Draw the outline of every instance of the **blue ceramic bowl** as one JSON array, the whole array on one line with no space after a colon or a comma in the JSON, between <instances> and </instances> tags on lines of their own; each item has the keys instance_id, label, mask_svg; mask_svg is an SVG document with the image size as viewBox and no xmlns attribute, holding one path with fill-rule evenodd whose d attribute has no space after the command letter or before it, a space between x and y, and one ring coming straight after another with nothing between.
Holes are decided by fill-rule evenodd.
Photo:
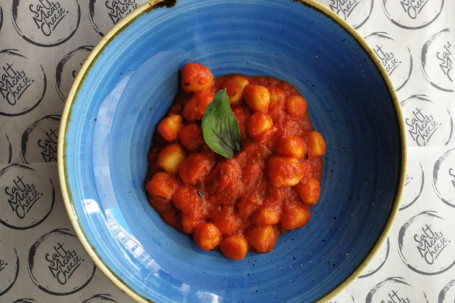
<instances>
[{"instance_id":1,"label":"blue ceramic bowl","mask_svg":"<svg viewBox=\"0 0 455 303\"><path fill-rule=\"evenodd\" d=\"M121 22L96 46L79 74L71 91L63 114L59 140L59 170L64 201L75 230L84 246L99 268L121 289L138 301L179 302L307 302L329 299L359 275L385 238L397 210L403 184L405 158L404 133L398 103L390 82L377 59L359 36L337 16L313 1L268 0L176 0L154 6L154 2L144 5ZM328 145L320 201L313 209L311 223L300 229L282 235L272 253L260 254L249 253L242 261L229 260L216 251L205 252L197 248L190 238L169 227L148 204L144 189L148 153L155 127L170 106L178 86L178 70L188 61L198 62L208 66L216 76L232 73L273 76L291 83L305 96L315 128L323 134Z\"/></svg>"}]
</instances>

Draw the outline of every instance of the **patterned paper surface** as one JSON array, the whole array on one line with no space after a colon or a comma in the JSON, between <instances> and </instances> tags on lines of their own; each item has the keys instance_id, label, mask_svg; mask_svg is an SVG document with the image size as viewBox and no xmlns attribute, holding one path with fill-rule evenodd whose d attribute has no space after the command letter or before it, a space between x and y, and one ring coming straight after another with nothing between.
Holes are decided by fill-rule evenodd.
<instances>
[{"instance_id":1,"label":"patterned paper surface","mask_svg":"<svg viewBox=\"0 0 455 303\"><path fill-rule=\"evenodd\" d=\"M110 28L132 10L147 1L141 0L0 0L0 302L30 303L57 302L130 302L132 301L107 280L88 257L73 232L64 208L58 182L56 159L57 138L61 112L67 95L77 72L93 47ZM446 303L455 301L455 143L453 132L455 108L455 87L453 65L455 58L455 0L321 0L321 2L348 22L363 36L378 56L388 73L398 94L404 117L408 146L408 164L405 189L398 217L387 240L377 255L361 276L330 302L385 302L389 303L430 302Z\"/></svg>"}]
</instances>

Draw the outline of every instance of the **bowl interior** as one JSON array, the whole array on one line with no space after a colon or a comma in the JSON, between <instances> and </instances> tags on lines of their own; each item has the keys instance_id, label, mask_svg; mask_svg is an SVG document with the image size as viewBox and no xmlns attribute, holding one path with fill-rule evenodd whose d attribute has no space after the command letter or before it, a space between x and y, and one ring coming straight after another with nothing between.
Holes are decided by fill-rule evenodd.
<instances>
[{"instance_id":1,"label":"bowl interior","mask_svg":"<svg viewBox=\"0 0 455 303\"><path fill-rule=\"evenodd\" d=\"M68 202L77 214L76 224L98 259L108 267L112 278L141 297L156 301L195 302L207 301L288 302L314 301L326 295L349 277L368 256L383 232L397 206L396 198L401 190L403 139L395 102L382 75L365 50L352 36L329 16L315 8L296 1L256 0L179 0L172 8L162 7L142 14L116 34L99 54L80 83L68 114L62 125L64 146L62 162L65 174L64 186L68 189ZM306 227L282 235L272 253L266 254L249 253L244 260L235 262L224 257L217 251L203 252L194 245L191 239L165 224L148 204L143 187L147 168L147 157L155 127L170 105L178 87L178 69L190 61L207 65L216 76L231 73L274 76L293 84L307 100L314 127L324 135L327 144L320 202L313 208L311 221Z\"/></svg>"}]
</instances>

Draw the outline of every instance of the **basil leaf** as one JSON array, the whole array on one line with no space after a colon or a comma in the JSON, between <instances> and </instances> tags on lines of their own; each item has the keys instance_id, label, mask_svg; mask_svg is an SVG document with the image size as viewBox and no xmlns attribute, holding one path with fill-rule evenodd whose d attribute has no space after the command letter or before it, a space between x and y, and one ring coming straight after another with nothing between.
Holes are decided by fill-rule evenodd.
<instances>
[{"instance_id":1,"label":"basil leaf","mask_svg":"<svg viewBox=\"0 0 455 303\"><path fill-rule=\"evenodd\" d=\"M212 150L226 158L233 158L236 152L240 151L242 147L239 126L237 121L231 110L229 99L225 89L218 91L213 100L207 107L202 120L202 126L203 136L206 143Z\"/></svg>"}]
</instances>

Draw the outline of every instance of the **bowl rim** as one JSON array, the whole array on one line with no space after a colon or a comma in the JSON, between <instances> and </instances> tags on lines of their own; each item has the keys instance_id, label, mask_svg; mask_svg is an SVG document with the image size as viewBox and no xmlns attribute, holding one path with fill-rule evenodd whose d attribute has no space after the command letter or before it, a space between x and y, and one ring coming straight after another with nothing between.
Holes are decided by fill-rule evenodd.
<instances>
[{"instance_id":1,"label":"bowl rim","mask_svg":"<svg viewBox=\"0 0 455 303\"><path fill-rule=\"evenodd\" d=\"M176 0L150 0L134 10L117 23L114 27L105 34L92 50L79 71L68 94L62 114L59 132L57 157L59 181L64 204L71 224L81 244L94 263L107 278L121 291L137 302L149 303L154 301L139 294L112 270L100 257L88 239L82 227L76 212L68 182L66 178L65 153L67 127L70 121L72 106L83 83L87 74L96 61L98 57L114 38L139 17L150 11L164 6L171 7L175 4ZM313 0L293 0L330 18L350 35L351 35L368 56L380 73L388 89L394 105L401 138L401 165L398 185L392 208L387 221L380 235L371 250L353 272L332 290L315 301L321 303L326 302L340 293L360 275L378 252L387 238L398 213L405 183L407 160L407 148L404 121L399 101L391 80L377 55L360 34L346 21L320 2Z\"/></svg>"}]
</instances>

